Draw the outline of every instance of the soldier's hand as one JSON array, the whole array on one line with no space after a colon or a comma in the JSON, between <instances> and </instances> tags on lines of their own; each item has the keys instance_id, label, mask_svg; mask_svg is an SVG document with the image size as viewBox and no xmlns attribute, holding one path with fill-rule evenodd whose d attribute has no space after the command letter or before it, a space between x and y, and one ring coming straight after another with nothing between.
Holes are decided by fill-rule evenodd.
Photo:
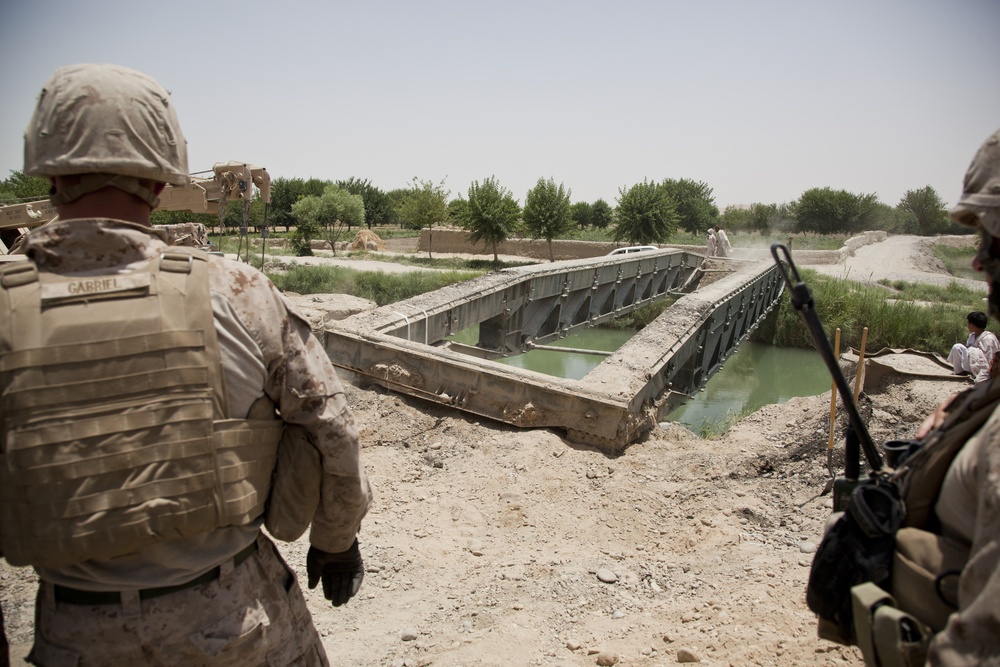
<instances>
[{"instance_id":1,"label":"soldier's hand","mask_svg":"<svg viewBox=\"0 0 1000 667\"><path fill-rule=\"evenodd\" d=\"M313 547L308 550L307 563L308 589L314 589L319 581L322 580L324 597L332 602L335 607L344 604L358 592L364 576L364 567L357 538L348 550L337 553L329 553Z\"/></svg>"},{"instance_id":2,"label":"soldier's hand","mask_svg":"<svg viewBox=\"0 0 1000 667\"><path fill-rule=\"evenodd\" d=\"M954 394L938 406L921 424L916 434L916 439L922 439L933 430L941 426L947 416L950 405L955 396Z\"/></svg>"}]
</instances>

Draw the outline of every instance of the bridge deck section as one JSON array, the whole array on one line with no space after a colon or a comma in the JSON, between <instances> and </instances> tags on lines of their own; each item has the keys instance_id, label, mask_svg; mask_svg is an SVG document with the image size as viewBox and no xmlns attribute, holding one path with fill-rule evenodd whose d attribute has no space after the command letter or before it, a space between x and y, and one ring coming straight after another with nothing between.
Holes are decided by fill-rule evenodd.
<instances>
[{"instance_id":1,"label":"bridge deck section","mask_svg":"<svg viewBox=\"0 0 1000 667\"><path fill-rule=\"evenodd\" d=\"M640 437L657 421L661 407L670 404L672 397L697 391L768 312L781 293L783 283L773 265L753 264L684 296L581 380L558 378L493 362L488 359L517 353L564 336L580 327L594 326L654 301L674 297L698 284L703 256L675 250L561 262L510 269L331 323L327 332L327 351L335 364L388 388L521 427L553 427L565 430L570 439L617 451ZM448 341L454 333L479 325L479 343L472 351Z\"/></svg>"}]
</instances>

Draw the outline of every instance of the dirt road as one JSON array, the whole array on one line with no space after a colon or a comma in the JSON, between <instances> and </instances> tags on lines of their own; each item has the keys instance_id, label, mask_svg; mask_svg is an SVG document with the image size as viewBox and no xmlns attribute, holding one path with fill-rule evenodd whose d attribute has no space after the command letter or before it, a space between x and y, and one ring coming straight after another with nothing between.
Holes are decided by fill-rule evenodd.
<instances>
[{"instance_id":1,"label":"dirt road","mask_svg":"<svg viewBox=\"0 0 1000 667\"><path fill-rule=\"evenodd\" d=\"M872 283L884 280L945 285L954 282L982 291L986 290L985 282L956 278L946 273L944 266L927 248L929 237L909 236L890 236L884 241L861 247L841 264L816 265L808 267L821 273L867 283ZM965 243L970 237L950 237Z\"/></svg>"}]
</instances>

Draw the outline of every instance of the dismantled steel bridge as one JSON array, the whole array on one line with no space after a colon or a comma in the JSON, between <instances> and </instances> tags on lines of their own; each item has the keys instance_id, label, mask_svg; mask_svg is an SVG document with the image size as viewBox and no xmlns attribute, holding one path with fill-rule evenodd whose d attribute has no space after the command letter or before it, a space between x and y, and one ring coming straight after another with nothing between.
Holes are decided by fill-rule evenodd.
<instances>
[{"instance_id":1,"label":"dismantled steel bridge","mask_svg":"<svg viewBox=\"0 0 1000 667\"><path fill-rule=\"evenodd\" d=\"M676 250L662 250L508 269L328 324L326 350L335 364L391 389L521 427L554 427L564 429L571 440L593 444L614 452L643 435L679 400L699 390L775 304L784 286L773 262L747 265L710 284L701 286L703 255ZM580 380L558 378L490 361L494 358L523 352L563 337L577 329L597 325L665 297L678 299L666 311ZM449 340L453 335L476 325L479 333L477 346L462 345Z\"/></svg>"}]
</instances>

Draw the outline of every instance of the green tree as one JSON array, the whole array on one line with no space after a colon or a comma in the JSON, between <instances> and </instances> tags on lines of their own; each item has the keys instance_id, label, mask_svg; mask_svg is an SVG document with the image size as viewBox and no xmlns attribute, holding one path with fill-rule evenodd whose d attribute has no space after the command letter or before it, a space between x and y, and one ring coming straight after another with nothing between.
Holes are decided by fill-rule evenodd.
<instances>
[{"instance_id":1,"label":"green tree","mask_svg":"<svg viewBox=\"0 0 1000 667\"><path fill-rule=\"evenodd\" d=\"M21 201L28 201L38 199L43 199L49 196L49 192L51 185L49 180L45 178L29 176L20 170L11 170L8 178L0 182L0 203L17 203Z\"/></svg>"},{"instance_id":2,"label":"green tree","mask_svg":"<svg viewBox=\"0 0 1000 667\"><path fill-rule=\"evenodd\" d=\"M238 229L244 225L244 206L242 200L234 199L227 202L221 217L215 216L215 220L209 227L213 229L216 224L221 224L224 233L226 229ZM246 223L248 227L252 227L256 230L262 227L264 218L264 205L259 191L255 191L251 198L247 213ZM271 225L269 208L268 213L268 224Z\"/></svg>"},{"instance_id":3,"label":"green tree","mask_svg":"<svg viewBox=\"0 0 1000 667\"><path fill-rule=\"evenodd\" d=\"M532 238L538 239L543 238L547 241L551 261L555 261L552 240L567 231L573 223L570 205L570 191L566 189L562 183L556 184L552 177L546 179L540 178L534 188L528 191L522 214L524 224Z\"/></svg>"},{"instance_id":4,"label":"green tree","mask_svg":"<svg viewBox=\"0 0 1000 667\"><path fill-rule=\"evenodd\" d=\"M367 179L360 179L353 177L339 181L335 184L350 193L361 196L363 201L365 212L365 223L370 229L374 226L382 226L392 224L395 220L392 201L385 192L375 186Z\"/></svg>"},{"instance_id":5,"label":"green tree","mask_svg":"<svg viewBox=\"0 0 1000 667\"><path fill-rule=\"evenodd\" d=\"M756 231L762 233L791 231L796 228L796 220L793 212L788 204L776 204L752 203L749 207L741 206L728 206L720 216L719 223L724 229Z\"/></svg>"},{"instance_id":6,"label":"green tree","mask_svg":"<svg viewBox=\"0 0 1000 667\"><path fill-rule=\"evenodd\" d=\"M645 180L628 189L620 188L616 211L618 224L614 231L613 236L616 241L624 241L631 245L635 245L666 242L676 230L679 221L674 202L661 185Z\"/></svg>"},{"instance_id":7,"label":"green tree","mask_svg":"<svg viewBox=\"0 0 1000 667\"><path fill-rule=\"evenodd\" d=\"M718 223L719 211L714 202L713 189L703 182L699 182L688 179L665 179L662 184L667 194L675 203L679 226L689 232L696 234Z\"/></svg>"},{"instance_id":8,"label":"green tree","mask_svg":"<svg viewBox=\"0 0 1000 667\"><path fill-rule=\"evenodd\" d=\"M843 190L835 190L828 188L815 188L805 191L794 206L795 215L799 231L824 234L841 233L849 233L879 228L879 222L885 219L884 213L879 209L880 203L874 194L857 195Z\"/></svg>"},{"instance_id":9,"label":"green tree","mask_svg":"<svg viewBox=\"0 0 1000 667\"><path fill-rule=\"evenodd\" d=\"M933 188L929 185L919 189L906 191L896 208L900 211L912 216L913 233L924 235L930 235L942 233L953 233L958 226L953 224L950 220L949 214L944 202Z\"/></svg>"},{"instance_id":10,"label":"green tree","mask_svg":"<svg viewBox=\"0 0 1000 667\"><path fill-rule=\"evenodd\" d=\"M449 201L447 205L449 221L454 224L464 227L467 225L469 204L465 198L460 195Z\"/></svg>"},{"instance_id":11,"label":"green tree","mask_svg":"<svg viewBox=\"0 0 1000 667\"><path fill-rule=\"evenodd\" d=\"M571 209L571 216L574 223L581 229L583 229L593 224L593 205L587 202L577 202L572 204Z\"/></svg>"},{"instance_id":12,"label":"green tree","mask_svg":"<svg viewBox=\"0 0 1000 667\"><path fill-rule=\"evenodd\" d=\"M322 228L320 220L320 197L315 195L307 195L299 198L291 207L291 213L295 223L295 229L292 239L292 246L298 256L312 256L311 241L319 236Z\"/></svg>"},{"instance_id":13,"label":"green tree","mask_svg":"<svg viewBox=\"0 0 1000 667\"><path fill-rule=\"evenodd\" d=\"M753 229L751 223L750 208L745 206L739 206L729 205L720 213L719 223L724 229L736 231L737 230L748 230Z\"/></svg>"},{"instance_id":14,"label":"green tree","mask_svg":"<svg viewBox=\"0 0 1000 667\"><path fill-rule=\"evenodd\" d=\"M295 218L292 213L292 206L301 198L307 196L320 196L331 182L313 178L306 180L299 178L290 178L279 177L271 182L271 202L268 209L268 217L269 225L274 226L292 227L296 222Z\"/></svg>"},{"instance_id":15,"label":"green tree","mask_svg":"<svg viewBox=\"0 0 1000 667\"><path fill-rule=\"evenodd\" d=\"M595 228L606 229L614 220L613 209L604 199L598 199L592 205L592 223Z\"/></svg>"},{"instance_id":16,"label":"green tree","mask_svg":"<svg viewBox=\"0 0 1000 667\"><path fill-rule=\"evenodd\" d=\"M431 231L435 223L446 222L450 218L446 201L450 191L444 189L444 180L437 184L429 180L421 181L415 176L412 180L413 185L397 206L396 214L403 227L411 229L419 229L426 228ZM433 242L433 234L429 232L428 243L428 257L432 258Z\"/></svg>"},{"instance_id":17,"label":"green tree","mask_svg":"<svg viewBox=\"0 0 1000 667\"><path fill-rule=\"evenodd\" d=\"M519 205L510 191L499 184L494 175L480 183L474 180L468 191L468 214L466 224L472 243L484 241L488 248L492 248L495 262L499 262L497 246L509 238L516 229L520 213Z\"/></svg>"},{"instance_id":18,"label":"green tree","mask_svg":"<svg viewBox=\"0 0 1000 667\"><path fill-rule=\"evenodd\" d=\"M396 211L397 216L403 226L410 229L422 229L448 220L447 198L451 191L445 189L443 180L436 184L430 180L422 181L414 176L411 186L397 206Z\"/></svg>"},{"instance_id":19,"label":"green tree","mask_svg":"<svg viewBox=\"0 0 1000 667\"><path fill-rule=\"evenodd\" d=\"M292 212L292 206L304 193L304 180L298 178L288 179L280 176L271 182L271 201L269 209L269 220L275 226L291 227L295 222Z\"/></svg>"},{"instance_id":20,"label":"green tree","mask_svg":"<svg viewBox=\"0 0 1000 667\"><path fill-rule=\"evenodd\" d=\"M404 225L398 216L398 211L399 207L410 192L410 188L399 188L387 191L387 196L392 206L392 224L399 224L401 228Z\"/></svg>"},{"instance_id":21,"label":"green tree","mask_svg":"<svg viewBox=\"0 0 1000 667\"><path fill-rule=\"evenodd\" d=\"M300 198L292 207L292 212L297 224L293 239L293 246L298 255L312 255L311 241L323 234L335 252L336 244L345 228L363 225L365 215L363 201L359 195L354 195L334 185L328 185L320 196L308 195Z\"/></svg>"}]
</instances>

